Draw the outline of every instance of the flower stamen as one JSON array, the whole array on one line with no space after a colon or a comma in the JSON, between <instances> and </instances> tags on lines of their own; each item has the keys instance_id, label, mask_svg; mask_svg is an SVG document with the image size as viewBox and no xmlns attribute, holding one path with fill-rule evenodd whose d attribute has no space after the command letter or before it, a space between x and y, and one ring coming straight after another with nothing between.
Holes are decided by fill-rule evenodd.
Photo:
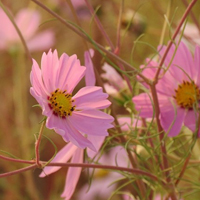
<instances>
[{"instance_id":1,"label":"flower stamen","mask_svg":"<svg viewBox=\"0 0 200 200\"><path fill-rule=\"evenodd\" d=\"M48 97L49 103L49 107L53 110L53 114L62 118L66 118L66 116L71 116L73 111L75 110L75 106L74 106L71 104L75 101L73 100L72 99L72 94L68 93L67 92L66 90L62 91L59 89L57 89L53 92L52 92L50 97Z\"/></svg>"},{"instance_id":2,"label":"flower stamen","mask_svg":"<svg viewBox=\"0 0 200 200\"><path fill-rule=\"evenodd\" d=\"M179 87L176 89L175 90L176 95L174 97L178 105L184 108L192 109L195 102L199 100L200 100L200 91L197 85L193 82L183 81L183 83L177 86Z\"/></svg>"}]
</instances>

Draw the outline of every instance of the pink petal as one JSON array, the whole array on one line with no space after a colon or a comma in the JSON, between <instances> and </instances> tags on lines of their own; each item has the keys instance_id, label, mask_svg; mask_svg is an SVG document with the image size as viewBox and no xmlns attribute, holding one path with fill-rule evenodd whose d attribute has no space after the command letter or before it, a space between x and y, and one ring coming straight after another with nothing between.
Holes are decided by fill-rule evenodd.
<instances>
[{"instance_id":1,"label":"pink petal","mask_svg":"<svg viewBox=\"0 0 200 200\"><path fill-rule=\"evenodd\" d=\"M68 161L69 161L70 158L74 155L78 148L74 145L71 143L69 143L66 145L59 151L51 162L64 163ZM42 177L46 177L45 176L53 173L59 170L62 167L46 166L43 170L43 172L38 176Z\"/></svg>"},{"instance_id":2,"label":"pink petal","mask_svg":"<svg viewBox=\"0 0 200 200\"><path fill-rule=\"evenodd\" d=\"M64 53L60 58L59 66L56 78L56 88L60 88L62 90L67 90L68 93L72 93L72 92L75 87L83 77L85 74L85 67L84 67L80 65L80 61L78 60L76 55L73 55L69 57L68 55Z\"/></svg>"},{"instance_id":3,"label":"pink petal","mask_svg":"<svg viewBox=\"0 0 200 200\"><path fill-rule=\"evenodd\" d=\"M77 128L72 125L71 124L71 123L66 120L65 127L65 135L63 137L64 141L66 139L66 135L68 139L69 137L69 141L70 141L74 144L80 148L86 148L86 147L90 148L94 151L96 151L96 149L92 143L85 137L80 132L80 131L76 129Z\"/></svg>"},{"instance_id":4,"label":"pink petal","mask_svg":"<svg viewBox=\"0 0 200 200\"><path fill-rule=\"evenodd\" d=\"M96 152L92 151L92 150L87 148L87 154L91 159L94 158L94 157L98 152L102 145L105 139L105 136L98 136L88 135L88 137L87 137L90 142L96 147Z\"/></svg>"},{"instance_id":5,"label":"pink petal","mask_svg":"<svg viewBox=\"0 0 200 200\"><path fill-rule=\"evenodd\" d=\"M42 96L43 98L47 98L48 94L47 96L48 92L46 90L46 88L45 88L42 80L41 71L36 61L33 58L33 63L31 72L30 76L30 80L33 87L38 96Z\"/></svg>"},{"instance_id":6,"label":"pink petal","mask_svg":"<svg viewBox=\"0 0 200 200\"><path fill-rule=\"evenodd\" d=\"M150 101L150 98L148 94L144 93L141 94L132 98L133 103L135 104L135 108L139 113L140 116L145 118L149 118L153 117L153 107L152 103L153 105L152 98Z\"/></svg>"},{"instance_id":7,"label":"pink petal","mask_svg":"<svg viewBox=\"0 0 200 200\"><path fill-rule=\"evenodd\" d=\"M194 80L199 87L200 87L200 77L199 79L200 75L200 47L196 45L194 59L195 66L196 72L195 78L194 79L196 80Z\"/></svg>"},{"instance_id":8,"label":"pink petal","mask_svg":"<svg viewBox=\"0 0 200 200\"><path fill-rule=\"evenodd\" d=\"M161 113L160 117L161 121L161 124L166 133L168 133L168 136L171 137L177 136L180 132L181 128L182 127L185 116L185 109L184 109L177 107L175 111L175 109L172 104L170 105L165 106L165 110L163 111L161 108Z\"/></svg>"},{"instance_id":9,"label":"pink petal","mask_svg":"<svg viewBox=\"0 0 200 200\"><path fill-rule=\"evenodd\" d=\"M91 49L90 50L85 52L84 55L85 63L86 71L85 78L86 86L94 86L96 81L96 79L94 71L93 64L91 59L94 55L94 51L95 50Z\"/></svg>"},{"instance_id":10,"label":"pink petal","mask_svg":"<svg viewBox=\"0 0 200 200\"><path fill-rule=\"evenodd\" d=\"M41 61L41 68L43 80L44 84L46 88L49 92L50 93L57 89L55 86L55 74L58 67L59 61L57 50L54 50L53 54L51 50L48 50L50 51L46 54L47 53L43 53Z\"/></svg>"},{"instance_id":11,"label":"pink petal","mask_svg":"<svg viewBox=\"0 0 200 200\"><path fill-rule=\"evenodd\" d=\"M196 126L198 119L198 114L194 112L196 111L193 110L188 110L184 120L184 125L188 127L190 130L194 132L196 128Z\"/></svg>"},{"instance_id":12,"label":"pink petal","mask_svg":"<svg viewBox=\"0 0 200 200\"><path fill-rule=\"evenodd\" d=\"M54 45L55 41L55 39L53 31L47 30L49 31L44 31L40 33L39 33L32 38L28 41L27 40L27 45L30 51L40 51L45 50L50 48Z\"/></svg>"},{"instance_id":13,"label":"pink petal","mask_svg":"<svg viewBox=\"0 0 200 200\"><path fill-rule=\"evenodd\" d=\"M101 87L91 86L87 86L89 87L84 87L79 90L74 96L73 98L75 101L76 109L81 109L79 110L90 108L103 109L108 107L111 103L106 99L108 96L108 94L104 93L103 92Z\"/></svg>"},{"instance_id":14,"label":"pink petal","mask_svg":"<svg viewBox=\"0 0 200 200\"><path fill-rule=\"evenodd\" d=\"M76 129L85 134L100 136L107 136L108 134L107 129L111 128L114 126L110 123L112 123L114 119L109 115L105 113L98 110L83 110L81 111L74 111L72 116L69 119L70 122Z\"/></svg>"},{"instance_id":15,"label":"pink petal","mask_svg":"<svg viewBox=\"0 0 200 200\"><path fill-rule=\"evenodd\" d=\"M67 174L65 185L65 187L63 192L61 196L62 197L66 199L64 200L70 200L76 188L76 186L78 182L81 172L82 168L80 167L69 167ZM72 158L71 163L83 163L83 152L85 152L81 149L77 149L74 154Z\"/></svg>"},{"instance_id":16,"label":"pink petal","mask_svg":"<svg viewBox=\"0 0 200 200\"><path fill-rule=\"evenodd\" d=\"M184 79L185 81L189 80L187 76L188 74L192 79L195 73L194 70L194 65L192 56L188 49L184 44L182 41L179 45L173 60L171 64L172 67L169 68L169 70L172 76L180 83L182 83ZM165 60L165 65L168 66L172 58L175 51L175 47L173 44ZM166 48L164 46L160 52L160 53L162 56Z\"/></svg>"},{"instance_id":17,"label":"pink petal","mask_svg":"<svg viewBox=\"0 0 200 200\"><path fill-rule=\"evenodd\" d=\"M39 25L40 17L39 12L33 10L27 9L21 9L17 14L15 18L16 19L16 23L23 34L23 35L26 39L30 39L35 33Z\"/></svg>"},{"instance_id":18,"label":"pink petal","mask_svg":"<svg viewBox=\"0 0 200 200\"><path fill-rule=\"evenodd\" d=\"M113 67L106 63L105 63L102 68L105 72L106 73L101 74L101 78L102 77L107 80L108 80L109 83L117 89L119 90L125 87L124 82L124 81L120 75Z\"/></svg>"}]
</instances>

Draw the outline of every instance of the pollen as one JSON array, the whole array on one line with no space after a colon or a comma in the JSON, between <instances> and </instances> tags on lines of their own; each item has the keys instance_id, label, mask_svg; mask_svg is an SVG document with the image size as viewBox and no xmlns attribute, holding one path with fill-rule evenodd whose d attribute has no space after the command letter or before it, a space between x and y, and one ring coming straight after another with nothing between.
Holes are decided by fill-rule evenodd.
<instances>
[{"instance_id":1,"label":"pollen","mask_svg":"<svg viewBox=\"0 0 200 200\"><path fill-rule=\"evenodd\" d=\"M75 110L75 106L73 106L74 99L73 101L72 98L72 94L68 93L67 92L66 90L62 91L60 89L56 89L55 91L50 94L52 95L48 97L49 105L49 106L52 110L54 115L58 116L62 118L66 118L67 116L71 116L73 111Z\"/></svg>"},{"instance_id":2,"label":"pollen","mask_svg":"<svg viewBox=\"0 0 200 200\"><path fill-rule=\"evenodd\" d=\"M194 84L194 82L183 81L183 83L179 85L177 89L175 91L176 95L174 97L175 101L176 99L177 104L183 108L185 108L192 109L195 102L199 101L200 99L200 91L197 85Z\"/></svg>"}]
</instances>

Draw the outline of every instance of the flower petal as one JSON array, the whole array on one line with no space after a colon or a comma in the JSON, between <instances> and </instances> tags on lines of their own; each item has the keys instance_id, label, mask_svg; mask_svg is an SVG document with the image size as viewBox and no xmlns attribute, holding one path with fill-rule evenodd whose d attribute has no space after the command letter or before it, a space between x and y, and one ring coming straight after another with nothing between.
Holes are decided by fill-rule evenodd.
<instances>
[{"instance_id":1,"label":"flower petal","mask_svg":"<svg viewBox=\"0 0 200 200\"><path fill-rule=\"evenodd\" d=\"M73 114L69 119L70 123L78 130L82 133L84 134L100 136L107 136L108 134L107 129L111 128L114 126L110 123L112 123L114 119L109 115L105 113L98 110L81 110L83 111L78 111L73 113Z\"/></svg>"},{"instance_id":2,"label":"flower petal","mask_svg":"<svg viewBox=\"0 0 200 200\"><path fill-rule=\"evenodd\" d=\"M64 200L70 200L76 188L76 186L78 182L81 172L82 168L80 167L69 167L67 174L65 185L65 187L63 192L61 196L62 197L66 199ZM74 154L72 158L71 163L83 163L83 152L85 152L81 149L77 149Z\"/></svg>"},{"instance_id":3,"label":"flower petal","mask_svg":"<svg viewBox=\"0 0 200 200\"><path fill-rule=\"evenodd\" d=\"M91 59L94 55L94 51L95 50L91 49L90 50L85 52L84 55L85 64L86 70L85 78L86 86L94 86L96 81L96 77L95 76L93 64Z\"/></svg>"},{"instance_id":4,"label":"flower petal","mask_svg":"<svg viewBox=\"0 0 200 200\"><path fill-rule=\"evenodd\" d=\"M96 152L92 151L92 150L87 148L87 154L91 159L94 158L94 157L98 152L102 145L105 139L105 136L98 136L88 135L88 137L87 137L90 142L95 146L96 150Z\"/></svg>"},{"instance_id":5,"label":"flower petal","mask_svg":"<svg viewBox=\"0 0 200 200\"><path fill-rule=\"evenodd\" d=\"M55 41L55 39L53 31L47 30L49 31L44 31L40 33L39 33L33 37L28 41L27 40L27 45L29 49L31 52L36 51L40 51L45 50L50 48L54 45Z\"/></svg>"},{"instance_id":6,"label":"flower petal","mask_svg":"<svg viewBox=\"0 0 200 200\"><path fill-rule=\"evenodd\" d=\"M198 114L194 112L196 111L193 110L188 110L184 120L184 125L188 127L190 130L194 132L196 128L196 124L198 119Z\"/></svg>"},{"instance_id":7,"label":"flower petal","mask_svg":"<svg viewBox=\"0 0 200 200\"><path fill-rule=\"evenodd\" d=\"M66 145L59 151L51 162L65 163L65 162L69 161L69 160L73 155L76 151L78 147L77 147L71 143L69 143ZM38 176L43 177L44 177L57 171L62 167L50 166L46 166L43 170L43 172Z\"/></svg>"},{"instance_id":8,"label":"flower petal","mask_svg":"<svg viewBox=\"0 0 200 200\"><path fill-rule=\"evenodd\" d=\"M80 65L80 61L78 60L76 55L69 56L65 53L61 55L59 63L59 67L56 76L56 88L58 88L62 90L67 90L68 93L72 93L73 90L78 83L83 77L85 74L85 67Z\"/></svg>"},{"instance_id":9,"label":"flower petal","mask_svg":"<svg viewBox=\"0 0 200 200\"><path fill-rule=\"evenodd\" d=\"M149 95L145 93L143 93L141 94L136 96L132 98L133 103L135 104L135 108L139 113L140 116L146 118L151 118L153 115L153 107L152 103L153 104L152 100L151 100Z\"/></svg>"},{"instance_id":10,"label":"flower petal","mask_svg":"<svg viewBox=\"0 0 200 200\"><path fill-rule=\"evenodd\" d=\"M103 109L108 107L111 103L106 99L108 96L108 94L104 93L103 92L101 87L91 86L87 86L89 87L84 87L79 90L73 97L74 101L75 99L76 109L81 109L79 110L90 108Z\"/></svg>"},{"instance_id":11,"label":"flower petal","mask_svg":"<svg viewBox=\"0 0 200 200\"><path fill-rule=\"evenodd\" d=\"M173 137L179 134L185 117L185 109L180 108L178 107L176 111L172 104L167 104L169 105L166 105L164 110L161 109L160 120L161 118L161 124L166 133L167 132L169 137Z\"/></svg>"},{"instance_id":12,"label":"flower petal","mask_svg":"<svg viewBox=\"0 0 200 200\"><path fill-rule=\"evenodd\" d=\"M96 151L96 149L92 143L85 137L78 131L80 130L78 130L72 125L71 124L68 119L67 121L66 119L65 128L65 136L64 134L63 138L65 141L69 138L69 142L70 141L74 144L80 148L82 148L82 149L87 147L93 149L91 150Z\"/></svg>"},{"instance_id":13,"label":"flower petal","mask_svg":"<svg viewBox=\"0 0 200 200\"><path fill-rule=\"evenodd\" d=\"M55 51L53 53L50 49L49 51L46 55L46 53L43 53L41 61L41 68L43 80L46 90L48 90L49 93L53 92L56 88L57 89L55 86L55 76L58 66L59 62L57 50L53 50Z\"/></svg>"}]
</instances>

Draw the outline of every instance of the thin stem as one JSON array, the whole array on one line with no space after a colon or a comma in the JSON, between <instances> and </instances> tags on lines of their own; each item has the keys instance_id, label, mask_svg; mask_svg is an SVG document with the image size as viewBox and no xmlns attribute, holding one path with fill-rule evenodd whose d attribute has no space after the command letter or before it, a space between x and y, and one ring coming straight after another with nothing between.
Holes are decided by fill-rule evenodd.
<instances>
[{"instance_id":1,"label":"thin stem","mask_svg":"<svg viewBox=\"0 0 200 200\"><path fill-rule=\"evenodd\" d=\"M116 50L114 51L119 52L120 48L120 43L121 35L120 34L121 30L121 26L122 14L124 6L124 0L121 0L121 5L119 13L118 21L117 30L117 37Z\"/></svg>"},{"instance_id":2,"label":"thin stem","mask_svg":"<svg viewBox=\"0 0 200 200\"><path fill-rule=\"evenodd\" d=\"M20 169L5 173L0 174L0 178L5 177L11 176L17 174L27 171L32 169L37 168L37 164L33 164L33 165L26 167Z\"/></svg>"},{"instance_id":3,"label":"thin stem","mask_svg":"<svg viewBox=\"0 0 200 200\"><path fill-rule=\"evenodd\" d=\"M177 186L181 179L185 171L191 157L191 154L190 154L185 161L185 162L179 175L175 183L175 186Z\"/></svg>"},{"instance_id":4,"label":"thin stem","mask_svg":"<svg viewBox=\"0 0 200 200\"><path fill-rule=\"evenodd\" d=\"M146 176L152 179L161 183L163 187L167 187L166 183L158 178L158 177L150 173L137 169L123 167L108 165L102 165L83 163L61 163L53 162L49 163L45 161L40 161L41 164L47 166L51 166L70 167L82 167L89 168L106 169L120 171L124 171L132 173L138 175ZM6 160L23 163L28 164L28 163L33 165L21 169L6 173L0 174L0 177L4 177L12 175L29 170L35 168L39 167L38 166L35 161L22 160L9 158L8 156L7 158L4 156L0 156L0 158L2 158Z\"/></svg>"},{"instance_id":5,"label":"thin stem","mask_svg":"<svg viewBox=\"0 0 200 200\"><path fill-rule=\"evenodd\" d=\"M75 20L79 27L81 27L81 24L75 10L73 5L71 1L72 0L66 0L70 8ZM82 38L82 40L86 50L88 50L89 49L86 41Z\"/></svg>"},{"instance_id":6,"label":"thin stem","mask_svg":"<svg viewBox=\"0 0 200 200\"><path fill-rule=\"evenodd\" d=\"M46 121L45 119L42 123L39 133L38 139L37 140L35 144L35 151L36 159L36 163L38 167L41 167L40 160L39 148L41 140L41 138L46 122Z\"/></svg>"},{"instance_id":7,"label":"thin stem","mask_svg":"<svg viewBox=\"0 0 200 200\"><path fill-rule=\"evenodd\" d=\"M113 52L115 48L112 42L109 37L105 31L105 30L102 25L100 21L96 15L93 8L89 2L87 1L89 0L85 0L85 2L87 6L90 11L91 15L94 16L95 21L98 27L102 34L105 38L110 47Z\"/></svg>"},{"instance_id":8,"label":"thin stem","mask_svg":"<svg viewBox=\"0 0 200 200\"><path fill-rule=\"evenodd\" d=\"M181 27L183 24L185 20L192 8L195 4L197 1L198 0L193 0L188 6L185 12L182 17L180 22L176 29L174 35L173 33L172 39L167 46L167 47L160 62L158 66L159 66L159 67L154 78L154 82L157 83L158 81L158 79L162 66L163 65L167 55L173 43L181 28Z\"/></svg>"},{"instance_id":9,"label":"thin stem","mask_svg":"<svg viewBox=\"0 0 200 200\"><path fill-rule=\"evenodd\" d=\"M154 180L159 182L165 187L167 186L165 182L159 179L158 178L158 177L150 173L137 169L123 167L107 165L87 164L89 163L56 163L52 162L52 163L47 164L47 166L52 166L69 167L79 167L86 168L103 169L114 170L119 171L123 171L132 173L138 175L146 176ZM41 161L41 163L45 164L46 162Z\"/></svg>"},{"instance_id":10,"label":"thin stem","mask_svg":"<svg viewBox=\"0 0 200 200\"><path fill-rule=\"evenodd\" d=\"M33 164L36 162L34 160L32 161L25 160L13 158L8 157L1 155L0 154L0 158L8 161L20 163L29 164Z\"/></svg>"},{"instance_id":11,"label":"thin stem","mask_svg":"<svg viewBox=\"0 0 200 200\"><path fill-rule=\"evenodd\" d=\"M169 170L168 172L169 166L167 157L167 153L165 143L163 139L164 139L164 131L161 125L159 117L160 115L160 110L159 105L158 98L155 86L155 84L154 84L150 86L153 100L154 104L155 114L158 130L159 134L160 144L162 154L163 164L163 169L166 170L165 173L166 179L168 183L171 188L171 190L170 195L172 200L177 200L175 193L175 189L173 184L171 183L171 179L169 175Z\"/></svg>"},{"instance_id":12,"label":"thin stem","mask_svg":"<svg viewBox=\"0 0 200 200\"><path fill-rule=\"evenodd\" d=\"M200 33L200 27L197 19L192 11L190 11L190 14L193 21L197 27ZM186 7L187 9L188 5L188 4L186 0L182 0L183 3Z\"/></svg>"}]
</instances>

